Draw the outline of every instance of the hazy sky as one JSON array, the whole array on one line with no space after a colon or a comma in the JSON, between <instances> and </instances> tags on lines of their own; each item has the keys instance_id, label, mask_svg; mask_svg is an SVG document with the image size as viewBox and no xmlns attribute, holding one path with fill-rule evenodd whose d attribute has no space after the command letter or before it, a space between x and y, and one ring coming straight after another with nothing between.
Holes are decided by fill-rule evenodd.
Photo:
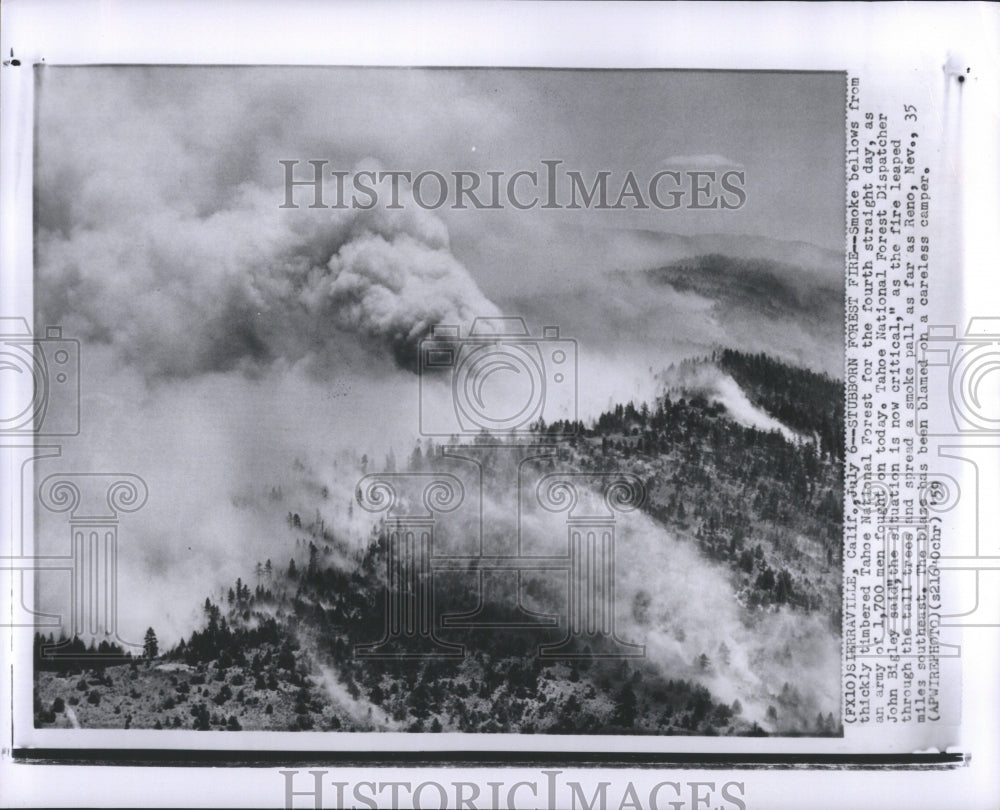
<instances>
[{"instance_id":1,"label":"hazy sky","mask_svg":"<svg viewBox=\"0 0 1000 810\"><path fill-rule=\"evenodd\" d=\"M635 228L662 233L745 235L803 242L840 253L843 245L843 75L668 71L576 71L472 69L109 67L39 69L38 97L37 250L42 311L91 339L120 344L140 364L156 359L158 372L189 374L193 354L206 369L229 369L241 358L300 357L331 324L386 342L398 360L404 345L436 319L460 320L531 304L534 316L580 325L610 319L613 329L596 329L594 338L608 343L635 303L627 301L613 313L581 312L570 299L587 304L608 286L607 271L648 269L678 257L659 244L634 237ZM284 169L279 160L328 159L331 168L438 172L539 170L543 159L557 159L586 177L608 170L615 190L630 170L643 182L664 167L738 166L745 171L746 204L738 210L556 211L421 210L357 212L282 210ZM839 261L823 270L839 285ZM628 317L643 338L646 324ZM700 335L703 345L723 338Z\"/></svg>"},{"instance_id":2,"label":"hazy sky","mask_svg":"<svg viewBox=\"0 0 1000 810\"><path fill-rule=\"evenodd\" d=\"M648 177L672 157L698 168L689 158L718 155L745 169L748 202L740 211L558 212L440 212L448 223L454 249L478 281L505 263L507 277L538 270L526 266L535 248L552 244L552 226L567 223L595 228L641 227L665 232L748 234L808 242L839 251L843 244L843 75L668 71L613 71L242 68L60 68L43 70L40 84L41 168L63 173L52 181L64 184L75 172L106 173L110 183L101 190L125 207L149 196L182 210L190 206L203 213L228 207L242 183L275 189L275 205L280 204L281 160L322 158L345 170L374 162L389 170L473 171L538 169L541 159L562 159L567 169ZM488 236L500 232L506 237L509 260L499 256ZM66 213L42 206L40 225L59 223ZM114 200L103 199L99 208L114 207Z\"/></svg>"}]
</instances>

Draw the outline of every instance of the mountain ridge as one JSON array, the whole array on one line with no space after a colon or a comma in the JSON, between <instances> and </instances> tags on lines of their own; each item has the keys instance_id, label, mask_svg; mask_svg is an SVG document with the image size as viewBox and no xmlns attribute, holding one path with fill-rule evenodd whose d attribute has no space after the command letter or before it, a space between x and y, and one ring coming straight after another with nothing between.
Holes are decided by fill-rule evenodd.
<instances>
[{"instance_id":1,"label":"mountain ridge","mask_svg":"<svg viewBox=\"0 0 1000 810\"><path fill-rule=\"evenodd\" d=\"M824 410L812 406L840 388L835 380L775 360L731 351L695 362L728 369L761 409L782 415L815 441L789 442L781 433L740 425L700 390L673 391L650 405L619 404L587 425L564 423L537 426L537 441L553 444L566 471L635 475L645 483L644 519L661 527L653 541L674 560L702 559L687 575L731 587L739 622L721 643L702 635L700 621L722 621L722 615L698 616L699 605L688 605L689 616L659 607L657 587L677 587L657 579L634 591L625 620L631 634L648 633L658 656L634 661L544 661L531 652L537 642L559 640L559 630L454 630L447 640L463 644L470 653L461 663L363 660L352 654L358 645L378 639L384 625L388 524L376 522L360 546L318 516L311 524L289 511L288 525L298 550L287 564L258 563L256 588L237 580L223 603L205 599L202 628L141 667L136 660L110 667L59 669L36 659L36 722L40 725L70 724L67 703L82 726L360 730L391 726L412 731L650 734L834 734L839 730L823 678L837 680L839 668L819 667L802 638L839 633L840 577L829 576L839 562L842 513L842 449L823 437L837 426L837 403ZM454 610L471 606L468 578L458 571L436 588L439 603ZM556 605L552 582L527 582L525 596L542 609ZM409 459L409 472L432 471L446 463L442 456L414 452ZM643 582L643 567L622 563L622 572ZM501 621L509 618L503 605L486 606Z\"/></svg>"}]
</instances>

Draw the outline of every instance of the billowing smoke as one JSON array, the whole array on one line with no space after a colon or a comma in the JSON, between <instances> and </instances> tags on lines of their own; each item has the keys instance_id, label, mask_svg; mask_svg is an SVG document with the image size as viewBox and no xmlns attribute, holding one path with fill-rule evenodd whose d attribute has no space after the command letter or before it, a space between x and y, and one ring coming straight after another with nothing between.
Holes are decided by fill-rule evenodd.
<instances>
[{"instance_id":1,"label":"billowing smoke","mask_svg":"<svg viewBox=\"0 0 1000 810\"><path fill-rule=\"evenodd\" d=\"M640 510L616 515L615 585L617 634L624 640L645 645L646 659L668 677L690 679L705 685L716 699L728 703L739 700L745 718L773 731L801 731L810 728L818 712L839 716L840 683L839 676L840 641L823 614L802 615L784 607L759 612L743 608L725 565L706 559L689 539L678 537ZM565 515L527 509L521 524L526 548L533 554L566 552ZM509 502L493 500L491 511L500 514L513 511ZM778 719L768 718L768 708L781 706Z\"/></svg>"},{"instance_id":2,"label":"billowing smoke","mask_svg":"<svg viewBox=\"0 0 1000 810\"><path fill-rule=\"evenodd\" d=\"M704 684L718 701L741 704L743 718L773 732L812 730L817 713L839 715L839 639L824 613L803 614L785 606L756 609L744 607L726 565L707 559L689 538L677 535L641 511L617 512L613 521L616 539L614 568L616 635L623 641L645 645L645 663L669 678L682 678ZM433 533L436 555L468 557L499 555L564 556L568 554L567 519L571 509L577 517L604 513L601 477L586 480L569 475L563 480L574 482L572 495L542 499L536 488L539 474L518 466L525 453L511 448L488 453L468 448L449 451L458 459L434 463L434 469L445 469L464 482L464 499L455 511L438 515ZM568 615L568 581L564 573L538 573L525 569L521 593L499 574L490 574L493 608L510 608L519 603L536 613ZM323 509L324 521L364 539L372 535L360 529L365 520ZM478 605L478 578L473 570L447 576L467 587L467 610ZM392 478L404 503L417 503L426 479L411 476L412 491ZM473 458L479 458L486 473L481 489ZM522 486L505 486L519 480Z\"/></svg>"},{"instance_id":3,"label":"billowing smoke","mask_svg":"<svg viewBox=\"0 0 1000 810\"><path fill-rule=\"evenodd\" d=\"M141 512L123 519L120 549L121 626L126 639L141 639L145 626L155 626L164 644L175 643L197 625L199 604L267 558L286 567L295 545L284 518L291 511L309 517L320 507L341 517L353 496L357 460L367 453L378 466L394 448L405 452L418 428L418 379L412 374L419 340L434 323L467 323L475 317L500 314L450 251L448 230L436 216L413 205L400 210L280 210L281 191L249 185L212 213L153 205L68 227L41 228L38 233L36 301L39 325L60 324L65 336L81 340L81 436L67 441L57 466L39 467L39 476L56 470L119 471L142 476L151 494ZM39 515L39 548L43 553L64 554L64 515ZM65 595L62 582L42 583L43 603L58 608ZM324 496L313 484L321 472L330 483Z\"/></svg>"},{"instance_id":4,"label":"billowing smoke","mask_svg":"<svg viewBox=\"0 0 1000 810\"><path fill-rule=\"evenodd\" d=\"M404 82L393 97L405 115L386 114L386 87L367 94L355 88L356 75L318 76L292 93L283 81L180 71L159 80L144 71L49 71L40 86L36 260L37 326L61 325L66 336L81 339L81 435L64 441L62 456L38 462L36 480L61 470L137 473L150 487L147 505L120 521L119 624L124 638L138 641L151 625L167 648L200 622L199 605L240 576L251 584L255 563L269 558L281 569L297 551L288 513L316 518L359 549L369 536L372 518L351 504L359 474L391 467L393 449L402 458L419 432L419 383L411 371L419 338L436 322L467 326L474 317L500 314L491 297L538 328L553 322L581 341L580 415L586 418L619 401L651 399L654 370L721 341L727 332L707 315L711 301L638 279L607 280L609 254L631 271L656 266L664 246L632 246L634 263L621 258L634 239L613 240L594 230L588 240L527 239L498 229L501 219L470 229L481 254L492 255L482 277L496 288L486 297L453 251L442 219L410 203L397 210L309 210L282 210L277 158L318 156L345 170L370 152L390 163L445 134L467 151L465 140L499 119L489 99L424 118L411 112L439 107L413 103L414 88ZM636 512L621 526L619 610L622 637L647 644L648 653L665 671L701 680L721 697L739 697L750 716L759 717L784 671L798 671L797 684L825 711L836 710L836 642L811 619L780 611L746 623L725 572ZM38 510L38 549L43 554L66 554L66 516ZM69 590L62 579L43 582L42 609L63 610ZM539 516L534 540L565 538L560 517ZM317 102L316 92L338 81L343 108ZM495 134L497 141L524 128L512 107ZM494 497L483 510L490 522L508 518L510 505ZM520 301L512 290L534 277L559 284L560 292L527 286ZM592 282L583 285L576 254L591 254ZM504 268L530 258L543 266L506 277ZM644 613L631 610L641 593L650 594ZM416 71L406 71L407 82L431 83ZM447 397L446 380L438 379L432 394ZM703 653L713 660L708 670L693 663ZM781 333L767 344L797 343Z\"/></svg>"},{"instance_id":5,"label":"billowing smoke","mask_svg":"<svg viewBox=\"0 0 1000 810\"><path fill-rule=\"evenodd\" d=\"M789 441L795 443L803 441L803 437L752 403L738 383L729 375L713 364L706 362L688 362L677 365L673 365L659 375L663 391L674 397L700 395L709 401L723 405L731 418L742 425L764 431L778 431Z\"/></svg>"},{"instance_id":6,"label":"billowing smoke","mask_svg":"<svg viewBox=\"0 0 1000 810\"><path fill-rule=\"evenodd\" d=\"M415 368L417 342L434 323L465 323L475 316L500 314L498 308L484 297L461 263L450 253L447 229L437 217L414 206L399 210L279 210L277 191L247 186L233 204L208 216L186 215L173 211L150 212L111 228L43 232L38 237L39 314L41 322L61 324L67 332L90 342L113 344L129 365L140 368L149 377L188 377L202 373L235 370L255 373L279 359L293 363L304 358L333 366L350 336L372 349L373 354L389 352L403 368Z\"/></svg>"},{"instance_id":7,"label":"billowing smoke","mask_svg":"<svg viewBox=\"0 0 1000 810\"><path fill-rule=\"evenodd\" d=\"M448 231L436 217L411 205L400 211L279 211L271 193L249 187L230 207L205 217L163 212L105 230L48 231L39 238L39 306L42 319L84 339L84 440L67 448L65 463L87 470L123 470L143 475L150 488L150 501L140 514L123 519L121 531L121 622L125 638L139 640L145 626L154 626L166 646L187 635L199 620L199 604L239 577L251 582L255 563L270 558L281 571L298 552L286 515L315 519L359 550L370 536L372 518L351 504L361 471L386 469L393 448L402 457L418 434L416 378L410 373L418 340L434 322L467 325L475 316L499 314L450 252ZM667 674L703 682L720 701L740 700L746 717L776 731L766 713L791 669L802 700L802 729L818 712L837 712L837 640L818 617L792 617L786 608L748 622L725 571L639 512L619 522L617 612L621 637L647 645L647 658ZM691 366L659 380L722 402L737 420L767 429L781 427L749 402L734 381L712 366ZM599 386L589 386L595 363L585 357L581 366L583 396L650 399L656 378L621 366ZM561 515L528 514L523 539L530 553L554 553L566 537ZM485 552L508 553L510 504L496 492L487 492ZM40 516L52 550L61 541L59 516ZM348 706L334 672L322 671L323 682ZM583 407L589 416L606 403L596 401ZM446 381L436 380L436 394L447 395ZM350 557L329 562L350 566Z\"/></svg>"},{"instance_id":8,"label":"billowing smoke","mask_svg":"<svg viewBox=\"0 0 1000 810\"><path fill-rule=\"evenodd\" d=\"M743 717L773 731L808 729L818 713L839 715L839 637L831 631L826 616L797 614L787 607L758 613L744 610L724 566L705 559L689 541L674 537L645 514L633 513L619 520L616 573L620 634L645 643L647 658L673 677L686 677L704 684L717 700L730 703L737 699L743 707ZM785 697L781 720L786 729L780 729L766 716L769 706L777 707L786 681L798 692L794 702Z\"/></svg>"}]
</instances>

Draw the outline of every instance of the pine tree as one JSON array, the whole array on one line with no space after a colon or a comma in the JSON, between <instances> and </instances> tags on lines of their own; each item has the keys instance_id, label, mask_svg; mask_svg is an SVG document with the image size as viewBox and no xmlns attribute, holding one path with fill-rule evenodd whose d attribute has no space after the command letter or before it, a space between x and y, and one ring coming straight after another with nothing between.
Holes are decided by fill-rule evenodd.
<instances>
[{"instance_id":1,"label":"pine tree","mask_svg":"<svg viewBox=\"0 0 1000 810\"><path fill-rule=\"evenodd\" d=\"M152 627L149 627L145 633L143 649L145 657L151 660L157 657L158 653L158 644L155 632Z\"/></svg>"},{"instance_id":2,"label":"pine tree","mask_svg":"<svg viewBox=\"0 0 1000 810\"><path fill-rule=\"evenodd\" d=\"M627 728L632 726L635 721L637 710L637 702L636 695L631 683L626 682L620 691L617 699L614 716L614 720L616 724Z\"/></svg>"}]
</instances>

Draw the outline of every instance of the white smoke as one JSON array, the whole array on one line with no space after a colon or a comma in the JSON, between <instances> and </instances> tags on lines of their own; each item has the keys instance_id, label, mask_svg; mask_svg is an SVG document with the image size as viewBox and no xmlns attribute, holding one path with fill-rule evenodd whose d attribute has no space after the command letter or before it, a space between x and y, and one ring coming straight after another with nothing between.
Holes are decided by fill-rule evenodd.
<instances>
[{"instance_id":1,"label":"white smoke","mask_svg":"<svg viewBox=\"0 0 1000 810\"><path fill-rule=\"evenodd\" d=\"M411 206L403 210L282 210L277 207L280 191L247 186L232 204L205 217L163 210L97 230L49 231L38 234L39 318L91 343L111 343L128 363L151 377L180 377L236 369L255 373L277 360L295 362L307 357L329 367L348 340L360 341L377 353L388 350L403 367L415 368L417 342L432 324L465 322L478 315L497 315L500 310L484 297L461 263L451 254L445 225L430 213Z\"/></svg>"},{"instance_id":2,"label":"white smoke","mask_svg":"<svg viewBox=\"0 0 1000 810\"><path fill-rule=\"evenodd\" d=\"M752 403L736 380L713 364L702 363L685 363L668 369L660 375L662 390L675 397L682 396L702 395L709 401L723 405L731 418L743 426L752 427L765 432L779 431L788 442L800 443L805 439L802 435L792 430L783 423Z\"/></svg>"},{"instance_id":3,"label":"white smoke","mask_svg":"<svg viewBox=\"0 0 1000 810\"><path fill-rule=\"evenodd\" d=\"M313 111L306 125L281 105L287 86L265 94L250 80L243 97L209 71L215 93L201 92L205 77L164 94L151 91L142 78L111 77L130 113L89 101L97 73L71 73L64 91L53 93L52 72L41 86L35 293L39 326L59 324L67 336L82 339L82 435L66 441L62 457L39 463L38 479L54 469L138 473L149 486L149 501L138 514L122 516L120 527L119 621L124 637L138 642L152 625L166 648L196 627L202 602L239 577L251 582L254 563L270 558L280 570L296 552L286 513L318 514L339 537L362 546L372 522L352 504L360 456L368 454L371 470L385 469L387 452L406 453L418 431L418 388L412 370L417 342L432 323L468 324L475 317L500 313L452 252L448 230L438 217L410 203L399 210L281 210L285 190L244 179L272 176L277 157L312 155L298 140L267 144L267 128L320 132L316 117L332 115L304 91L294 112ZM810 693L825 694L819 673L833 672L830 634L811 633L810 622L778 612L746 625L725 573L640 515L633 515L621 532L619 608L623 637L647 643L650 657L666 670L703 680L720 696L736 695L759 715L767 691L792 667ZM594 342L614 346L624 332L646 352L684 333L688 344L703 347L718 339L720 330L700 316L711 303L664 289L653 302L646 284L627 285L615 293L604 278L599 288L581 287L582 302L555 301L593 326ZM615 402L650 399L648 361L629 363L581 352L581 415L588 416ZM65 554L66 516L38 513L41 553ZM353 139L366 147L383 100L373 93ZM651 626L631 625L630 604L640 590L652 593ZM732 650L731 664L700 673L691 662L702 652L716 658L723 642ZM43 593L43 608L60 609L69 590L53 580ZM762 418L716 384L715 396L748 420ZM403 144L421 144L443 124L433 119ZM560 522L550 515L537 537L565 537ZM501 233L502 262L526 249ZM787 646L803 658L789 665L769 653ZM478 128L485 119L478 106L463 114ZM504 504L487 504L488 517L503 517ZM251 134L238 129L251 118L261 125ZM563 253L563 242L550 241L549 253ZM347 138L338 130L328 137L339 146Z\"/></svg>"},{"instance_id":4,"label":"white smoke","mask_svg":"<svg viewBox=\"0 0 1000 810\"><path fill-rule=\"evenodd\" d=\"M704 558L690 540L678 537L641 511L616 515L615 590L617 635L625 641L646 645L645 657L667 677L695 680L708 688L715 699L730 704L737 699L743 707L742 717L774 732L779 730L767 715L768 706L777 706L785 682L799 692L798 706L783 708L783 730L809 731L817 713L839 715L840 684L839 675L840 642L823 614L802 615L786 607L750 610L741 605L727 567ZM534 509L521 522L530 554L566 553L564 516ZM503 505L494 505L493 511L504 512ZM708 662L704 668L699 660L703 654Z\"/></svg>"}]
</instances>

